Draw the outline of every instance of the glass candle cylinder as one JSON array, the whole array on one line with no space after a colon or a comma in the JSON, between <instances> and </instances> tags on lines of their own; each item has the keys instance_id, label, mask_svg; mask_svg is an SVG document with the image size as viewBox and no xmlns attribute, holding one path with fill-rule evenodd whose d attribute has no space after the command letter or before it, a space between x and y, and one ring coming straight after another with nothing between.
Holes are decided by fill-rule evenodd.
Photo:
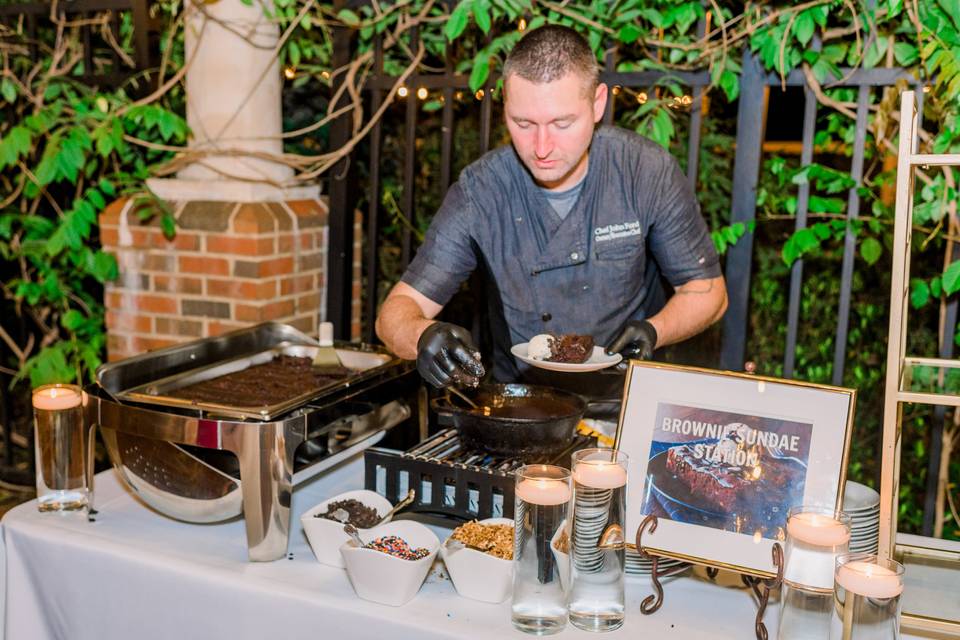
<instances>
[{"instance_id":1,"label":"glass candle cylinder","mask_svg":"<svg viewBox=\"0 0 960 640\"><path fill-rule=\"evenodd\" d=\"M781 594L778 636L779 640L819 640L829 636L833 596L833 581L837 555L846 553L849 547L851 519L847 514L833 509L811 506L801 506L790 509L788 513L785 555L784 580Z\"/></svg>"},{"instance_id":2,"label":"glass candle cylinder","mask_svg":"<svg viewBox=\"0 0 960 640\"><path fill-rule=\"evenodd\" d=\"M557 633L565 627L567 616L565 585L568 578L560 575L568 569L562 561L565 554L555 552L554 545L566 524L571 493L570 486L570 471L558 466L537 464L521 467L516 473L515 504L514 583L512 605L512 623L518 630L539 635Z\"/></svg>"},{"instance_id":3,"label":"glass candle cylinder","mask_svg":"<svg viewBox=\"0 0 960 640\"><path fill-rule=\"evenodd\" d=\"M836 563L833 612L830 633L830 640L898 640L900 636L899 622L904 569L903 565L893 560L883 560L872 554L852 553L838 557Z\"/></svg>"},{"instance_id":4,"label":"glass candle cylinder","mask_svg":"<svg viewBox=\"0 0 960 640\"><path fill-rule=\"evenodd\" d=\"M88 467L92 464L92 452L84 422L83 393L78 385L50 384L35 388L32 397L34 416L37 496L39 511L70 511L88 508L91 502L92 480Z\"/></svg>"},{"instance_id":5,"label":"glass candle cylinder","mask_svg":"<svg viewBox=\"0 0 960 640\"><path fill-rule=\"evenodd\" d=\"M624 540L623 533L627 476L627 454L609 449L585 449L573 453L572 470L574 484L570 533L571 577L568 598L569 620L575 627L591 631L607 631L619 628L624 622Z\"/></svg>"}]
</instances>

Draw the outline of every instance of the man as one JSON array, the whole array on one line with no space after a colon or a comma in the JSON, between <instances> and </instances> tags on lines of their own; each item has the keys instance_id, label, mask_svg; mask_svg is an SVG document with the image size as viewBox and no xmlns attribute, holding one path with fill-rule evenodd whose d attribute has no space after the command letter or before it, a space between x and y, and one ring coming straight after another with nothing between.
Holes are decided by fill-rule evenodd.
<instances>
[{"instance_id":1,"label":"man","mask_svg":"<svg viewBox=\"0 0 960 640\"><path fill-rule=\"evenodd\" d=\"M629 131L597 126L607 105L607 86L599 83L598 62L584 39L572 29L551 24L525 34L508 57L503 67L504 111L512 145L496 149L465 168L447 194L414 260L383 304L376 325L378 335L397 356L417 360L420 373L434 386L474 383L485 374L466 328L433 320L467 277L478 266L487 271L494 341L494 377L502 381L515 380L522 371L508 349L541 333L592 335L598 344L633 357L650 358L654 349L690 338L720 318L727 307L726 291L714 247L692 192L674 159L658 145ZM674 295L664 304L660 275L674 287Z\"/></svg>"}]
</instances>

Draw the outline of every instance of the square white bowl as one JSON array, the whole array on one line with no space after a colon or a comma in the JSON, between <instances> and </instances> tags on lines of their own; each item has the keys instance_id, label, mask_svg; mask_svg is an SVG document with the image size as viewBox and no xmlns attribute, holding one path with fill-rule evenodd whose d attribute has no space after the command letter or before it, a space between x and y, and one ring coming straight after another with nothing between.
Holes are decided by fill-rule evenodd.
<instances>
[{"instance_id":1,"label":"square white bowl","mask_svg":"<svg viewBox=\"0 0 960 640\"><path fill-rule=\"evenodd\" d=\"M557 566L558 576L561 584L561 588L565 591L570 584L570 578L571 564L569 554L560 550L558 545L566 530L568 538L568 546L571 532L567 530L568 520L563 520L550 541L550 548Z\"/></svg>"},{"instance_id":2,"label":"square white bowl","mask_svg":"<svg viewBox=\"0 0 960 640\"><path fill-rule=\"evenodd\" d=\"M329 504L339 501L353 499L375 509L381 518L393 507L389 501L378 493L367 490L353 490L335 496L320 503L306 512L301 517L301 524L317 560L323 564L343 568L344 564L340 551L340 546L351 538L343 531L343 523L316 516L317 514L325 513ZM362 539L369 539L365 534L370 529L359 529Z\"/></svg>"},{"instance_id":3,"label":"square white bowl","mask_svg":"<svg viewBox=\"0 0 960 640\"><path fill-rule=\"evenodd\" d=\"M392 606L401 606L415 596L427 575L439 549L440 541L430 529L420 523L402 519L360 533L361 541L368 543L379 537L392 535L400 537L413 548L425 547L430 551L429 555L418 560L405 560L374 549L358 547L351 541L341 545L340 550L351 582L357 595L365 599Z\"/></svg>"},{"instance_id":4,"label":"square white bowl","mask_svg":"<svg viewBox=\"0 0 960 640\"><path fill-rule=\"evenodd\" d=\"M490 554L466 547L451 551L447 546L448 538L441 547L440 552L452 581L459 595L484 602L499 603L505 600L512 593L513 573L513 561L499 558ZM481 524L514 526L514 520L503 518L490 518L479 521Z\"/></svg>"}]
</instances>

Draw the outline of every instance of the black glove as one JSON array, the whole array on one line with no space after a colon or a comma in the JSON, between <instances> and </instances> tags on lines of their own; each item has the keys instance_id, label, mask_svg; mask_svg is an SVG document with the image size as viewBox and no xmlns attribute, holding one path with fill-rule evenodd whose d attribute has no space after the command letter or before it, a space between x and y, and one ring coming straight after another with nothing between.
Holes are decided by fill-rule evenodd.
<instances>
[{"instance_id":1,"label":"black glove","mask_svg":"<svg viewBox=\"0 0 960 640\"><path fill-rule=\"evenodd\" d=\"M647 360L651 359L658 340L658 333L652 324L646 320L631 320L626 323L606 348L608 354L621 353L627 359L634 359Z\"/></svg>"},{"instance_id":2,"label":"black glove","mask_svg":"<svg viewBox=\"0 0 960 640\"><path fill-rule=\"evenodd\" d=\"M485 372L477 348L473 345L470 333L462 327L450 323L436 322L427 327L419 338L417 348L417 368L422 377L434 387L441 388L452 385L463 386L477 386Z\"/></svg>"}]
</instances>

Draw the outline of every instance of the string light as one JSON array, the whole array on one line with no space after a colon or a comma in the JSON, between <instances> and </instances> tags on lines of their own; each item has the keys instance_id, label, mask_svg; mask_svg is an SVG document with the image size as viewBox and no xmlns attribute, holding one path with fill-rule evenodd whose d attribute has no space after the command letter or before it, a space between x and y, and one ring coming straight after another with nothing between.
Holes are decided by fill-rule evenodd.
<instances>
[{"instance_id":1,"label":"string light","mask_svg":"<svg viewBox=\"0 0 960 640\"><path fill-rule=\"evenodd\" d=\"M612 92L614 96L619 95L621 91L621 86L619 85L614 85L612 89Z\"/></svg>"},{"instance_id":2,"label":"string light","mask_svg":"<svg viewBox=\"0 0 960 640\"><path fill-rule=\"evenodd\" d=\"M932 88L928 85L924 85L922 90L924 94L925 93L929 93L931 89Z\"/></svg>"},{"instance_id":3,"label":"string light","mask_svg":"<svg viewBox=\"0 0 960 640\"><path fill-rule=\"evenodd\" d=\"M457 91L454 96L457 101L462 100L463 96L463 94L461 91Z\"/></svg>"},{"instance_id":4,"label":"string light","mask_svg":"<svg viewBox=\"0 0 960 640\"><path fill-rule=\"evenodd\" d=\"M327 80L331 77L329 72L327 71L322 71L321 73L321 77L325 80Z\"/></svg>"},{"instance_id":5,"label":"string light","mask_svg":"<svg viewBox=\"0 0 960 640\"><path fill-rule=\"evenodd\" d=\"M425 100L428 96L428 92L426 88L424 87L420 87L417 91L417 97L421 100Z\"/></svg>"},{"instance_id":6,"label":"string light","mask_svg":"<svg viewBox=\"0 0 960 640\"><path fill-rule=\"evenodd\" d=\"M522 32L525 31L527 24L525 19L524 18L520 18L518 22L518 31Z\"/></svg>"},{"instance_id":7,"label":"string light","mask_svg":"<svg viewBox=\"0 0 960 640\"><path fill-rule=\"evenodd\" d=\"M482 100L484 97L484 91L483 89L479 89L475 94L476 101L477 100Z\"/></svg>"},{"instance_id":8,"label":"string light","mask_svg":"<svg viewBox=\"0 0 960 640\"><path fill-rule=\"evenodd\" d=\"M684 106L688 106L692 104L692 96L688 95L684 95L681 100L681 101Z\"/></svg>"},{"instance_id":9,"label":"string light","mask_svg":"<svg viewBox=\"0 0 960 640\"><path fill-rule=\"evenodd\" d=\"M286 67L283 72L286 79L291 80L295 78L296 74L296 70L292 67Z\"/></svg>"},{"instance_id":10,"label":"string light","mask_svg":"<svg viewBox=\"0 0 960 640\"><path fill-rule=\"evenodd\" d=\"M397 93L400 98L405 98L408 94L408 89L404 86L402 86L398 88Z\"/></svg>"},{"instance_id":11,"label":"string light","mask_svg":"<svg viewBox=\"0 0 960 640\"><path fill-rule=\"evenodd\" d=\"M641 104L645 104L647 101L648 97L646 93L647 92L641 92L637 94L636 98L638 103Z\"/></svg>"}]
</instances>

